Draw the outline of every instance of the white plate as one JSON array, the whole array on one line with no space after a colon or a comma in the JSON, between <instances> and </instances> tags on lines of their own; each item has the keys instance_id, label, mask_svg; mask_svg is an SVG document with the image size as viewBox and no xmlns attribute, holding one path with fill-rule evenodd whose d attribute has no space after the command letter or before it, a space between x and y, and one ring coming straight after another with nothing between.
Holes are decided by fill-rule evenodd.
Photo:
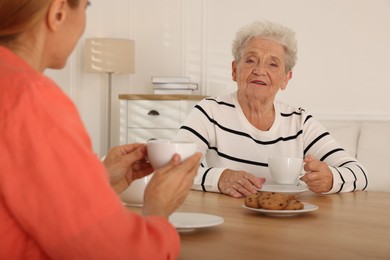
<instances>
[{"instance_id":1,"label":"white plate","mask_svg":"<svg viewBox=\"0 0 390 260\"><path fill-rule=\"evenodd\" d=\"M290 195L301 193L309 190L308 189L306 186L289 185L275 184L264 184L259 190L259 191L274 192L282 193L287 194L292 194Z\"/></svg>"},{"instance_id":2,"label":"white plate","mask_svg":"<svg viewBox=\"0 0 390 260\"><path fill-rule=\"evenodd\" d=\"M305 213L317 210L319 207L315 205L309 203L301 202L304 204L304 208L300 210L271 210L259 208L252 208L248 207L243 204L242 207L249 210L258 212L266 215L280 217L287 217L294 216Z\"/></svg>"},{"instance_id":3,"label":"white plate","mask_svg":"<svg viewBox=\"0 0 390 260\"><path fill-rule=\"evenodd\" d=\"M198 213L175 212L169 216L169 220L170 222L177 230L182 231L189 231L193 230L197 228L203 228L215 226L223 223L224 219L221 217L214 215Z\"/></svg>"}]
</instances>

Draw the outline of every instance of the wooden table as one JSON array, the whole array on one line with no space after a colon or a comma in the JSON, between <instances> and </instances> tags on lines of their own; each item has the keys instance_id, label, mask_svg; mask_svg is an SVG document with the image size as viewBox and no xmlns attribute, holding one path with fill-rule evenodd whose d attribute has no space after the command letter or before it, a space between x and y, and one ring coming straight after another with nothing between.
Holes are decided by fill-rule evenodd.
<instances>
[{"instance_id":1,"label":"wooden table","mask_svg":"<svg viewBox=\"0 0 390 260\"><path fill-rule=\"evenodd\" d=\"M201 260L216 259L238 259L243 260L254 259L390 259L390 193L370 192L358 192L328 195L316 195L310 192L306 192L299 195L301 201L310 203L319 206L319 210L293 217L270 217L242 208L243 199L236 199L225 195L195 191L191 191L185 202L177 211L184 212L194 212L211 214L220 216L224 218L224 224L210 228L198 229L192 232L181 233L182 246L180 259L197 259Z\"/></svg>"}]
</instances>

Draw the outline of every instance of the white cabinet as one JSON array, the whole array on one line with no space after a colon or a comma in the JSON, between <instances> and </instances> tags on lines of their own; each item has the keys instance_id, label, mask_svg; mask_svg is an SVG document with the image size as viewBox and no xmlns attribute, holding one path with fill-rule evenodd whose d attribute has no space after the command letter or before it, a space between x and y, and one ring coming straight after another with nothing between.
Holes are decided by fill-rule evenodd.
<instances>
[{"instance_id":1,"label":"white cabinet","mask_svg":"<svg viewBox=\"0 0 390 260\"><path fill-rule=\"evenodd\" d=\"M173 138L188 114L199 101L205 96L169 95L120 95L120 144L139 142L144 142L152 138L169 139Z\"/></svg>"}]
</instances>

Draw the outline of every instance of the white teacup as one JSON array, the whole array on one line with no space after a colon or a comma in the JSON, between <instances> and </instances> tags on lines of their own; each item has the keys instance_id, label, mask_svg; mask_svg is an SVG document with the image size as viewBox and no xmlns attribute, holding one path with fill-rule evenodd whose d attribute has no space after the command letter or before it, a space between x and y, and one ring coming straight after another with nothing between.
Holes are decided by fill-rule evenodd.
<instances>
[{"instance_id":1,"label":"white teacup","mask_svg":"<svg viewBox=\"0 0 390 260\"><path fill-rule=\"evenodd\" d=\"M188 142L181 142L165 140L151 140L147 142L148 158L154 169L159 169L170 161L175 152L181 156L181 160L184 160L192 155L196 152L196 144ZM144 191L153 174L144 177L139 179L132 182L130 186L126 189L119 195L122 201L126 204L132 206L142 206L143 204Z\"/></svg>"},{"instance_id":2,"label":"white teacup","mask_svg":"<svg viewBox=\"0 0 390 260\"><path fill-rule=\"evenodd\" d=\"M196 152L197 148L196 143L190 142L186 142L165 140L159 139L161 140L149 140L147 143L147 149L148 159L154 169L158 169L167 164L175 153L179 154L182 160L184 160L191 156Z\"/></svg>"},{"instance_id":3,"label":"white teacup","mask_svg":"<svg viewBox=\"0 0 390 260\"><path fill-rule=\"evenodd\" d=\"M270 157L268 160L268 164L271 175L274 181L279 184L295 184L298 180L299 176L302 174L303 168L303 158L283 157Z\"/></svg>"}]
</instances>

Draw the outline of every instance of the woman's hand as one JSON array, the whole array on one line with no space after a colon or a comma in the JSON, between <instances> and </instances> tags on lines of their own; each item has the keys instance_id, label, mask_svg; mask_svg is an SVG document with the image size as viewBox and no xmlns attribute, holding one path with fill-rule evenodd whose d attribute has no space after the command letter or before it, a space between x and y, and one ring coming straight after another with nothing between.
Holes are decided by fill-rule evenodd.
<instances>
[{"instance_id":1,"label":"woman's hand","mask_svg":"<svg viewBox=\"0 0 390 260\"><path fill-rule=\"evenodd\" d=\"M155 171L145 190L143 212L144 215L157 215L167 217L177 209L183 202L188 194L189 191L193 184L194 178L197 172L202 154L201 153L197 153L180 163L180 156L177 154L174 155L169 163L163 167Z\"/></svg>"},{"instance_id":2,"label":"woman's hand","mask_svg":"<svg viewBox=\"0 0 390 260\"><path fill-rule=\"evenodd\" d=\"M258 189L262 187L262 185L266 180L263 178L258 178L249 173L242 171L237 171L226 169L221 175L218 183L218 187L222 194L223 193L229 195L233 197L239 198L250 195L256 193Z\"/></svg>"},{"instance_id":3,"label":"woman's hand","mask_svg":"<svg viewBox=\"0 0 390 260\"><path fill-rule=\"evenodd\" d=\"M143 177L153 172L153 168L146 160L146 148L145 144L129 144L111 148L108 153L103 162L109 174L110 183L117 193L121 192L128 187L133 180Z\"/></svg>"},{"instance_id":4,"label":"woman's hand","mask_svg":"<svg viewBox=\"0 0 390 260\"><path fill-rule=\"evenodd\" d=\"M299 179L305 182L310 190L318 194L323 193L330 191L333 185L333 175L329 167L326 163L319 160L313 159L315 158L311 156L309 156L304 159L305 166L304 164L304 169L307 173Z\"/></svg>"}]
</instances>

